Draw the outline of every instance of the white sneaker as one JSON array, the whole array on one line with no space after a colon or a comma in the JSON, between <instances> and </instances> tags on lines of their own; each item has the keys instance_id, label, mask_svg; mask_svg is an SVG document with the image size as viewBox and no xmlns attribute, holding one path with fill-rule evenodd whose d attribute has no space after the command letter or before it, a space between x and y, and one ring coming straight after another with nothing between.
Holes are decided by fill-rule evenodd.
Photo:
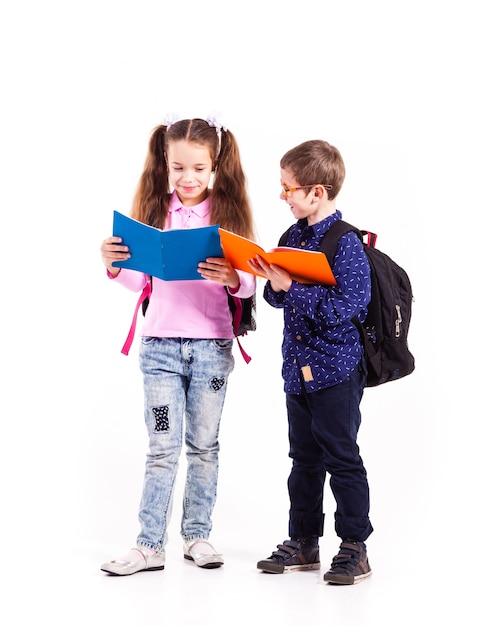
<instances>
[{"instance_id":1,"label":"white sneaker","mask_svg":"<svg viewBox=\"0 0 483 626\"><path fill-rule=\"evenodd\" d=\"M224 564L222 554L216 552L213 546L207 541L203 539L194 539L184 543L183 549L184 551L184 558L188 560L194 561L197 566L208 569L218 568Z\"/></svg>"},{"instance_id":2,"label":"white sneaker","mask_svg":"<svg viewBox=\"0 0 483 626\"><path fill-rule=\"evenodd\" d=\"M101 570L111 574L122 576L136 573L140 571L163 570L165 562L165 554L156 552L152 553L141 545L131 549L129 553L122 558L105 563L101 566Z\"/></svg>"}]
</instances>

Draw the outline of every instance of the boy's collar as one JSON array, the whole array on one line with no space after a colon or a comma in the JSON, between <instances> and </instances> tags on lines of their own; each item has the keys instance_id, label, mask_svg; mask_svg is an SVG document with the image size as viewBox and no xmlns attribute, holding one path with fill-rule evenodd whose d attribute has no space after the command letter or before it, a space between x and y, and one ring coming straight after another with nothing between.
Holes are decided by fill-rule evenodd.
<instances>
[{"instance_id":1,"label":"boy's collar","mask_svg":"<svg viewBox=\"0 0 483 626\"><path fill-rule=\"evenodd\" d=\"M337 210L333 213L332 213L322 220L312 225L311 226L315 235L321 235L325 234L330 227L338 220L342 219L341 211ZM308 221L306 217L302 219L298 220L297 225L298 224L301 231L308 227Z\"/></svg>"}]
</instances>

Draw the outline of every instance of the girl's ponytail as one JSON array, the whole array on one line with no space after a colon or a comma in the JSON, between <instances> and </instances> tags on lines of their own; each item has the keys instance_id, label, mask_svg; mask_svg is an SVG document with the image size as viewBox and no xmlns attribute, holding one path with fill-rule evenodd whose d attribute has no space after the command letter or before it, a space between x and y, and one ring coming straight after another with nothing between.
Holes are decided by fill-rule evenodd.
<instances>
[{"instance_id":1,"label":"girl's ponytail","mask_svg":"<svg viewBox=\"0 0 483 626\"><path fill-rule=\"evenodd\" d=\"M159 125L154 129L149 142L148 152L142 174L134 197L131 214L134 219L158 228L163 228L168 209L170 197L168 170L165 155L165 140L167 125Z\"/></svg>"},{"instance_id":2,"label":"girl's ponytail","mask_svg":"<svg viewBox=\"0 0 483 626\"><path fill-rule=\"evenodd\" d=\"M212 223L218 223L224 228L250 239L254 239L254 229L252 211L248 195L246 177L242 167L238 145L234 136L228 129L221 128L219 132L220 145L218 156L215 163L215 174L212 195Z\"/></svg>"}]
</instances>

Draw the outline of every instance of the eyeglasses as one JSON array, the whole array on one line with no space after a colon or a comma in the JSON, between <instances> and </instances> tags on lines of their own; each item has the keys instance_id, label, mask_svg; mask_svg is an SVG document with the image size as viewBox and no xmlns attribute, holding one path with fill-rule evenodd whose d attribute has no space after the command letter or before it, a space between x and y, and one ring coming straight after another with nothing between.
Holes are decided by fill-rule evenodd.
<instances>
[{"instance_id":1,"label":"eyeglasses","mask_svg":"<svg viewBox=\"0 0 483 626\"><path fill-rule=\"evenodd\" d=\"M318 185L322 186L327 190L331 190L333 186L329 184L317 183L294 187L287 187L285 184L281 183L282 189L283 191L286 195L291 192L302 189L308 189Z\"/></svg>"}]
</instances>

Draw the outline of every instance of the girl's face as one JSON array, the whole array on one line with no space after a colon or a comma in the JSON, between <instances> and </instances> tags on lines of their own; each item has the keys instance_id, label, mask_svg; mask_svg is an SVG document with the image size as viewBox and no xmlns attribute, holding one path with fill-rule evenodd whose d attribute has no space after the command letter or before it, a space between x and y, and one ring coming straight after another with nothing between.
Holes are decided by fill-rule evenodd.
<instances>
[{"instance_id":1,"label":"girl's face","mask_svg":"<svg viewBox=\"0 0 483 626\"><path fill-rule=\"evenodd\" d=\"M208 148L199 144L189 142L184 140L169 143L166 156L169 174L169 182L176 191L179 198L184 206L194 206L206 199L208 195L208 187L213 169L213 163Z\"/></svg>"}]
</instances>

